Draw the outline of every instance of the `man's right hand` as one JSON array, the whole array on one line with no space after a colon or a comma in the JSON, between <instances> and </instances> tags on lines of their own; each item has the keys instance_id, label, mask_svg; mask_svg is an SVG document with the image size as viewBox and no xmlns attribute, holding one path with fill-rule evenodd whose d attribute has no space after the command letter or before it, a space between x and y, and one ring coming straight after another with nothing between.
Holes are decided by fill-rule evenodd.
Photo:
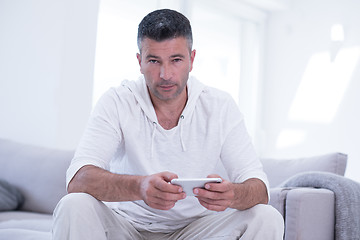
<instances>
[{"instance_id":1,"label":"man's right hand","mask_svg":"<svg viewBox=\"0 0 360 240\"><path fill-rule=\"evenodd\" d=\"M182 187L171 184L170 183L171 180L178 177L176 174L168 172L163 172L143 177L141 181L140 192L142 198L147 205L153 208L163 210L168 210L174 207L177 201L185 198L186 194L182 191Z\"/></svg>"},{"instance_id":2,"label":"man's right hand","mask_svg":"<svg viewBox=\"0 0 360 240\"><path fill-rule=\"evenodd\" d=\"M114 202L143 200L150 207L163 210L168 210L172 208L178 200L184 199L186 195L180 186L170 184L171 179L178 178L176 174L168 172L163 172L147 176L127 175L116 174L95 166L87 165L80 168L68 185L68 193L81 192L87 193L101 201Z\"/></svg>"}]
</instances>

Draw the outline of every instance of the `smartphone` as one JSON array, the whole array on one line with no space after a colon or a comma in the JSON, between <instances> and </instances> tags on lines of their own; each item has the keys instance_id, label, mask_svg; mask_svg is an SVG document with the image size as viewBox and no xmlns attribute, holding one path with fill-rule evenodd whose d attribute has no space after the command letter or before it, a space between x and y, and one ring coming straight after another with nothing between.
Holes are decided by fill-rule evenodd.
<instances>
[{"instance_id":1,"label":"smartphone","mask_svg":"<svg viewBox=\"0 0 360 240\"><path fill-rule=\"evenodd\" d=\"M219 178L186 178L180 179L182 178L176 178L178 179L173 179L171 180L171 184L177 185L181 186L183 190L186 194L188 196L194 196L193 189L196 188L204 188L205 184L208 183L221 183L223 179Z\"/></svg>"}]
</instances>

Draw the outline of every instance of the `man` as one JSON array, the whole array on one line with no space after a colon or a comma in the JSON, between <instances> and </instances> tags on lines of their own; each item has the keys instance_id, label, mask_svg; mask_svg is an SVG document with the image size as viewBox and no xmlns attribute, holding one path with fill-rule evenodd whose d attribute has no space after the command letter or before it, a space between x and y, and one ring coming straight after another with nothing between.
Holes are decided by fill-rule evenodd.
<instances>
[{"instance_id":1,"label":"man","mask_svg":"<svg viewBox=\"0 0 360 240\"><path fill-rule=\"evenodd\" d=\"M281 215L268 204L267 178L257 157L245 128L243 118L234 102L228 94L212 88L207 87L188 75L192 69L196 51L192 49L192 35L190 23L186 17L175 11L165 9L155 11L147 15L139 25L138 34L139 53L137 57L143 77L136 81L124 81L120 87L108 91L99 101L91 117L83 137L67 172L67 187L69 194L60 201L54 213L55 220L53 232L54 239L239 239L282 239L283 223ZM195 197L186 195L181 187L169 183L173 178L220 177L217 173L219 164L225 167L228 176L222 176L223 183L207 183L204 188L194 188Z\"/></svg>"}]
</instances>

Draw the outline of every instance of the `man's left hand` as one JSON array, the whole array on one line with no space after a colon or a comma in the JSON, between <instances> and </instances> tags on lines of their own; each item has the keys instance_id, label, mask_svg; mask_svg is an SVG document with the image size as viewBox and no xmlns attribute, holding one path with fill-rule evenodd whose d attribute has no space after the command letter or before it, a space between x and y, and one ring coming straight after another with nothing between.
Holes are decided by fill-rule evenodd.
<instances>
[{"instance_id":1,"label":"man's left hand","mask_svg":"<svg viewBox=\"0 0 360 240\"><path fill-rule=\"evenodd\" d=\"M255 178L251 178L241 183L234 183L227 181L223 179L222 183L205 183L205 189L197 188L193 190L201 205L209 210L218 211L223 211L228 208L232 208L240 210L244 210L252 207L258 204L268 204L268 198L267 189L264 183L259 179ZM207 177L221 177L215 174L212 174Z\"/></svg>"},{"instance_id":2,"label":"man's left hand","mask_svg":"<svg viewBox=\"0 0 360 240\"><path fill-rule=\"evenodd\" d=\"M193 190L201 205L210 210L217 211L223 211L230 207L235 197L235 193L233 183L232 183L223 179L222 183L205 183L205 189L200 188L196 188ZM207 176L210 178L221 178L219 175L214 174Z\"/></svg>"}]
</instances>

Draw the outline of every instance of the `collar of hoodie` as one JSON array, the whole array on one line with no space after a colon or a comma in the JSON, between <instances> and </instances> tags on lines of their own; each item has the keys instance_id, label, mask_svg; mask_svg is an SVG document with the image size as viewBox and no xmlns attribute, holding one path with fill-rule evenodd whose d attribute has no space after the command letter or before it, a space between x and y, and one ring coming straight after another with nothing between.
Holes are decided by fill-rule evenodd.
<instances>
[{"instance_id":1,"label":"collar of hoodie","mask_svg":"<svg viewBox=\"0 0 360 240\"><path fill-rule=\"evenodd\" d=\"M183 123L185 118L184 115L181 115L179 119L178 125L179 129L180 141L183 153L184 152L186 151L186 146L183 137ZM154 121L153 122L153 127L151 141L151 155L150 153L151 159L153 159L154 151L154 147L155 137L158 125L158 123Z\"/></svg>"},{"instance_id":2,"label":"collar of hoodie","mask_svg":"<svg viewBox=\"0 0 360 240\"><path fill-rule=\"evenodd\" d=\"M154 141L158 125L156 114L149 95L145 80L142 75L137 81L123 81L122 85L130 90L133 94L145 114L152 123L153 126L151 140L151 158L153 158L154 148ZM187 84L188 92L188 100L182 115L180 116L178 124L179 129L180 141L183 152L187 150L184 140L183 135L183 129L184 121L186 120L188 121L193 112L195 108L195 104L199 97L202 92L206 91L205 85L204 85L197 80L192 77L190 77Z\"/></svg>"}]
</instances>

